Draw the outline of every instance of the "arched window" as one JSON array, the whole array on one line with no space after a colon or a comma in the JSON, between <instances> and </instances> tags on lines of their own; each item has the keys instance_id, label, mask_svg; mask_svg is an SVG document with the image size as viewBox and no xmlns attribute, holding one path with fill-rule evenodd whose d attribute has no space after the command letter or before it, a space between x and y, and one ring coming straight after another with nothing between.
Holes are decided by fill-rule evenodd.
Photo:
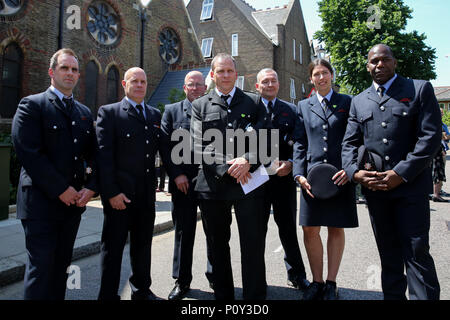
<instances>
[{"instance_id":1,"label":"arched window","mask_svg":"<svg viewBox=\"0 0 450 320\"><path fill-rule=\"evenodd\" d=\"M85 80L85 103L91 110L95 118L97 112L97 88L98 74L99 72L97 64L93 61L91 61L86 65Z\"/></svg>"},{"instance_id":2,"label":"arched window","mask_svg":"<svg viewBox=\"0 0 450 320\"><path fill-rule=\"evenodd\" d=\"M107 102L108 104L117 102L118 100L118 89L119 77L119 73L116 67L112 66L109 70L108 72L107 79Z\"/></svg>"},{"instance_id":3,"label":"arched window","mask_svg":"<svg viewBox=\"0 0 450 320\"><path fill-rule=\"evenodd\" d=\"M12 43L6 47L4 51L2 64L3 68L1 83L2 87L1 89L0 108L0 114L2 118L13 118L19 102L20 101L22 73L23 55L21 50L17 44Z\"/></svg>"}]
</instances>

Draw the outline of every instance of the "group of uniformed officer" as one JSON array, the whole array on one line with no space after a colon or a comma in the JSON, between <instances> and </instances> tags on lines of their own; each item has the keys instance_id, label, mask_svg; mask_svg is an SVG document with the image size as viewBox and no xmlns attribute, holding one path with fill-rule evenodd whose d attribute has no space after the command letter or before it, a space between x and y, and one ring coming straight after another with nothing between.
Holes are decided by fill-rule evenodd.
<instances>
[{"instance_id":1,"label":"group of uniformed officer","mask_svg":"<svg viewBox=\"0 0 450 320\"><path fill-rule=\"evenodd\" d=\"M296 106L277 98L279 86L277 73L271 69L264 69L258 74L256 88L258 94L246 93L236 87L236 62L229 54L218 54L213 58L210 74L216 87L205 95L206 86L201 72L190 72L184 80L185 100L167 107L162 119L159 111L145 103L147 79L144 69L132 68L127 71L122 82L125 93L123 101L100 107L96 125L88 108L73 99L72 91L79 78L78 59L71 49L61 49L52 57L49 73L52 86L45 92L22 99L13 121L12 137L22 167L18 192L17 211L25 232L28 260L25 276L25 299L64 299L67 274L81 213L93 195L100 192L104 210L104 221L101 244L101 261L102 269L99 299L117 299L123 250L129 233L132 274L129 279L132 300L159 300L150 289L151 246L155 214L155 155L158 151L169 175L173 206L172 215L175 226L175 240L172 275L176 281L169 300L182 299L190 289L197 210L199 206L207 242L207 276L217 300L234 300L234 290L229 243L233 207L239 231L244 299L265 300L267 287L264 256L267 225L271 206L285 253L288 285L306 291L313 285L307 280L296 233L296 181L302 186L302 198L312 194L306 177L312 162L326 163L328 151L334 149L334 137L326 134L330 121L348 118L339 171L333 179L342 184L350 181L363 184L383 267L382 281L385 298L405 298L406 283L402 268L406 266L410 298L431 299L439 297L439 286L428 246L429 206L427 199L428 165L440 142L440 114L430 83L405 79L395 74L396 61L389 47L380 44L369 51L368 67L375 85L353 99L350 110L338 107L340 102L323 109L312 104L309 108L325 121L305 130L304 104ZM222 149L205 131L215 128L226 136L226 130L258 131L262 129L279 130L279 141L269 141L279 146L279 155L271 164L274 171L266 183L248 193L242 188L263 163L257 151L246 142L243 153L238 146L227 151L225 138ZM170 156L175 143L171 139L172 133L179 128L190 131L192 139L191 160L200 153L202 161L175 165ZM371 171L361 168L357 158L359 146L365 146L367 153L381 156L383 167ZM309 129L323 132L318 145L312 145L303 155L302 146ZM383 85L383 97L376 93L375 87ZM205 156L216 161L205 161Z\"/></svg>"}]
</instances>

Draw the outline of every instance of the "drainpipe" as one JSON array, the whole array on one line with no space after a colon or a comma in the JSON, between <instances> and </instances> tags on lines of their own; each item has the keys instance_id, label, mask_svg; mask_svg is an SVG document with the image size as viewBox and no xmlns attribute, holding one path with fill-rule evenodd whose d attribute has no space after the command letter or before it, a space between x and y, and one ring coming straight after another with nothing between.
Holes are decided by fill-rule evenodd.
<instances>
[{"instance_id":1,"label":"drainpipe","mask_svg":"<svg viewBox=\"0 0 450 320\"><path fill-rule=\"evenodd\" d=\"M141 30L140 49L140 66L143 70L144 66L144 51L145 39L144 34L145 26L147 18L146 12L146 8L144 8L140 6L140 11L139 11L141 22Z\"/></svg>"},{"instance_id":2,"label":"drainpipe","mask_svg":"<svg viewBox=\"0 0 450 320\"><path fill-rule=\"evenodd\" d=\"M60 0L59 21L59 25L58 44L58 50L62 48L63 42L63 37L64 19L64 0Z\"/></svg>"}]
</instances>

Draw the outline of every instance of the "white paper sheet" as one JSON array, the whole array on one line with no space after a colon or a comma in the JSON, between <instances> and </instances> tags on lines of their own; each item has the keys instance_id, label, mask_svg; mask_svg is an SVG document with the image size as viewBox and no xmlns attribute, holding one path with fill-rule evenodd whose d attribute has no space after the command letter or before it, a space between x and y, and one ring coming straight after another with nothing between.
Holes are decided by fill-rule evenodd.
<instances>
[{"instance_id":1,"label":"white paper sheet","mask_svg":"<svg viewBox=\"0 0 450 320\"><path fill-rule=\"evenodd\" d=\"M262 165L260 165L257 170L255 170L252 174L251 172L251 177L246 184L244 184L240 183L242 188L244 193L247 194L256 189L262 185L269 180L269 176L267 172L265 167Z\"/></svg>"}]
</instances>

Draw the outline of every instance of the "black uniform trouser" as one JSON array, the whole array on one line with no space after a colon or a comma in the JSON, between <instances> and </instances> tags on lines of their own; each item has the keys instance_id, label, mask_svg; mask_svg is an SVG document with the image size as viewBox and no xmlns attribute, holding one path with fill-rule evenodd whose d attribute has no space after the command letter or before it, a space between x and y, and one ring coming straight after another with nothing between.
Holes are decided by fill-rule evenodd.
<instances>
[{"instance_id":1,"label":"black uniform trouser","mask_svg":"<svg viewBox=\"0 0 450 320\"><path fill-rule=\"evenodd\" d=\"M24 281L24 300L64 300L66 291L66 284L68 275L67 270L71 263L73 248L80 222L81 215L77 213L66 214L63 220L33 220L25 219L21 220L25 235L25 240L28 259L25 272ZM61 212L62 216L66 213Z\"/></svg>"},{"instance_id":2,"label":"black uniform trouser","mask_svg":"<svg viewBox=\"0 0 450 320\"><path fill-rule=\"evenodd\" d=\"M273 177L265 184L264 210L265 216L265 237L267 233L267 225L269 220L271 205L273 208L273 216L278 228L279 237L285 253L284 258L289 280L296 280L299 278L306 278L306 274L297 237L296 210L296 184L293 182L291 174L285 177Z\"/></svg>"},{"instance_id":3,"label":"black uniform trouser","mask_svg":"<svg viewBox=\"0 0 450 320\"><path fill-rule=\"evenodd\" d=\"M231 237L230 226L232 222L232 216L231 209L234 207L239 234L241 257L242 276L243 288L243 300L265 300L267 287L265 275L264 247L264 229L263 202L262 198L246 198L239 200L200 200L200 205L203 223L206 225L207 236L212 252L211 258L213 267L214 288L214 292L216 300L234 300L234 288L229 241Z\"/></svg>"},{"instance_id":4,"label":"black uniform trouser","mask_svg":"<svg viewBox=\"0 0 450 320\"><path fill-rule=\"evenodd\" d=\"M101 284L98 298L102 300L113 300L119 298L118 293L123 252L129 232L130 236L130 258L132 274L129 279L130 286L133 294L140 295L144 295L148 294L151 283L150 271L151 263L151 249L155 215L155 207L150 208L146 206L140 207L132 203L127 205L127 209L122 211L112 209L110 206L104 203L104 218L102 235L101 240Z\"/></svg>"},{"instance_id":5,"label":"black uniform trouser","mask_svg":"<svg viewBox=\"0 0 450 320\"><path fill-rule=\"evenodd\" d=\"M382 270L381 276L383 293L386 300L399 299L406 299L405 293L407 286L409 291L409 298L413 300L433 299L439 299L440 288L433 260L429 252L430 211L428 195L413 196L392 198L368 196L366 197L373 230L381 260ZM406 267L406 278L403 272Z\"/></svg>"},{"instance_id":6,"label":"black uniform trouser","mask_svg":"<svg viewBox=\"0 0 450 320\"><path fill-rule=\"evenodd\" d=\"M177 280L176 282L183 286L189 286L192 280L192 271L193 251L197 221L197 214L198 202L197 195L191 186L188 191L187 195L177 190L172 193L172 220L174 224L175 234L172 277ZM212 266L210 262L211 257L210 247L207 242L207 265L206 276L210 282L213 282L212 275Z\"/></svg>"}]
</instances>

